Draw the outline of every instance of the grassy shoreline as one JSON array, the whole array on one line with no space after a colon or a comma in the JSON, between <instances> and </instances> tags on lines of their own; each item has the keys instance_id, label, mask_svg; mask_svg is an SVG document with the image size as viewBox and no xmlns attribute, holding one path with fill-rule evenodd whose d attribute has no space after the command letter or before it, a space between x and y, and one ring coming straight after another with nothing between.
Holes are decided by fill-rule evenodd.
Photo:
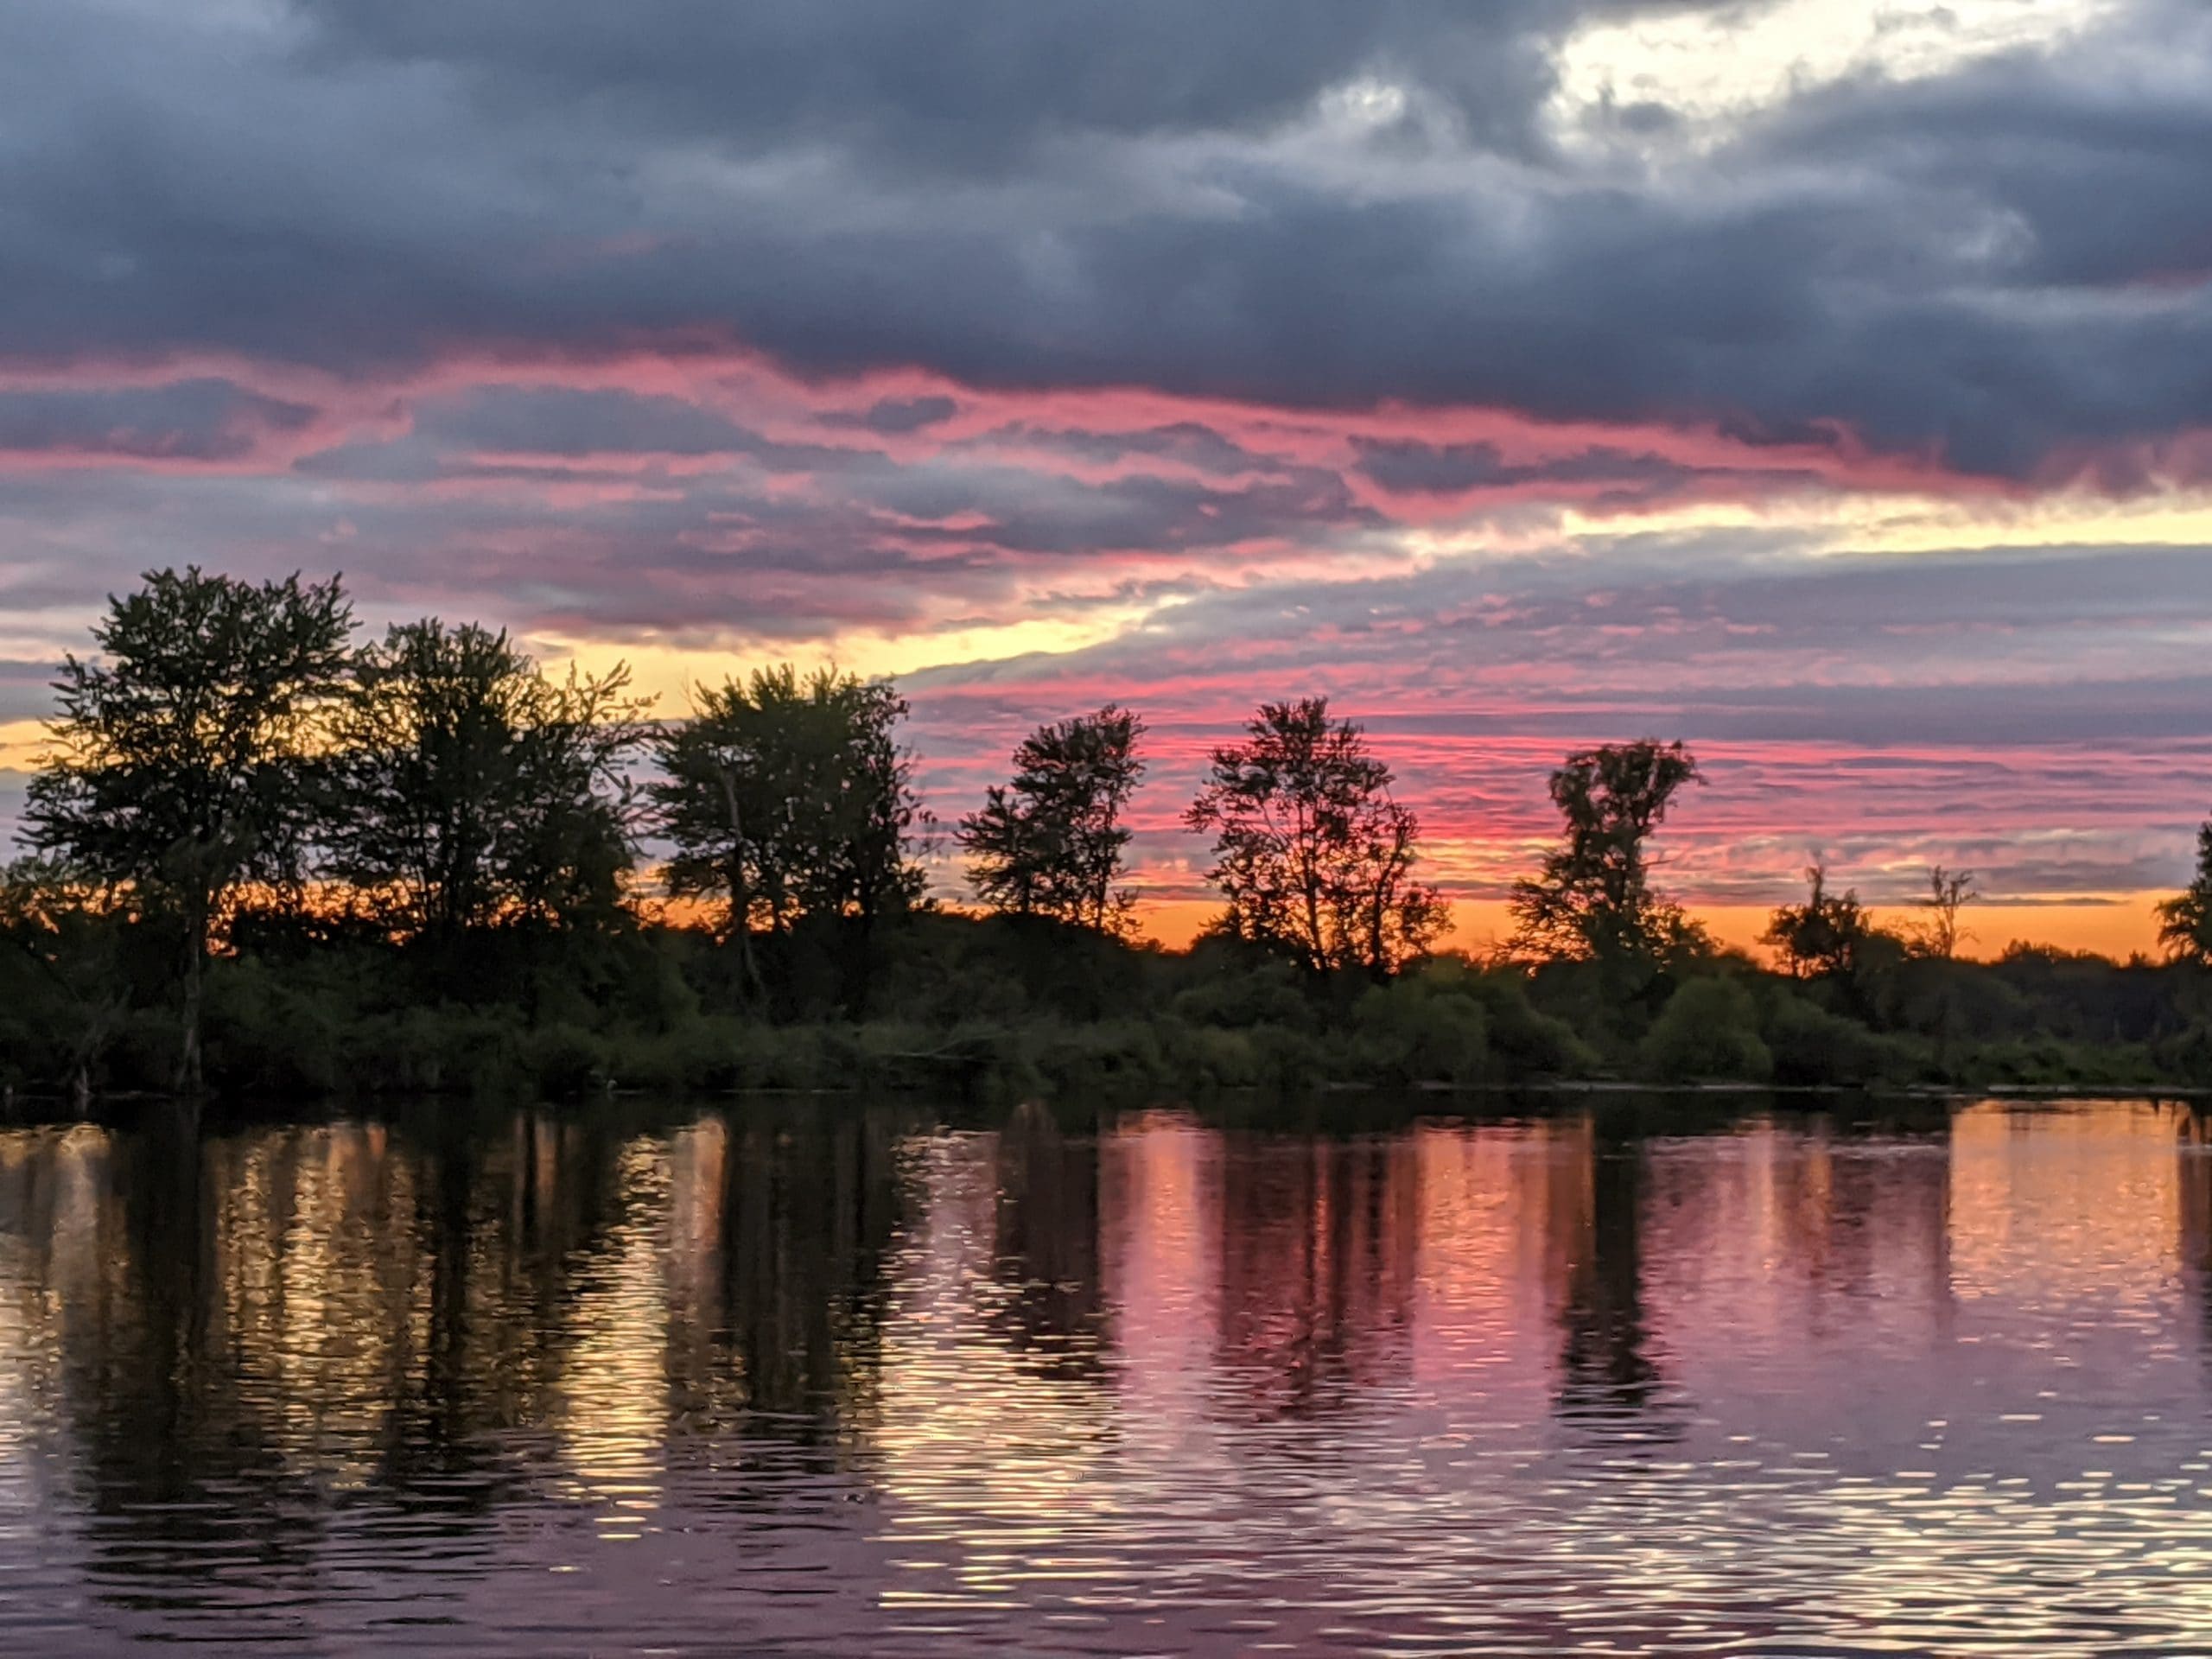
<instances>
[{"instance_id":1,"label":"grassy shoreline","mask_svg":"<svg viewBox=\"0 0 2212 1659\"><path fill-rule=\"evenodd\" d=\"M1434 957L1382 983L1357 974L1319 979L1250 944L1213 939L1179 953L1047 924L934 912L872 935L864 1018L842 1014L833 972L816 993L809 957L791 952L766 1002L745 994L735 947L691 929L641 925L604 933L518 932L474 942L480 959L435 961L383 938L260 925L242 928L207 972L205 1062L212 1095L251 1099L401 1096L580 1098L623 1091L712 1095L747 1090L915 1090L982 1097L1186 1096L1233 1090L1623 1088L1703 1084L1782 1090L2156 1092L2212 1089L2212 977L2186 964L2126 963L2021 949L1993 963L1907 957L1853 978L1794 979L1724 953L1657 963L1631 981L1596 962L1521 964ZM154 969L135 975L128 936L79 982L0 957L0 1084L22 1096L160 1094L172 1083L177 1020ZM839 939L819 940L819 958L836 967Z\"/></svg>"}]
</instances>

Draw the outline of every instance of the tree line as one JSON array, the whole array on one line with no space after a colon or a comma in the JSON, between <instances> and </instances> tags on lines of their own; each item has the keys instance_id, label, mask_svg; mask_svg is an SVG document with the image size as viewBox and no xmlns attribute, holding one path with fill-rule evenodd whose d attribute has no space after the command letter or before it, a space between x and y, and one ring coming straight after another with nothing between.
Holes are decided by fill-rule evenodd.
<instances>
[{"instance_id":1,"label":"tree line","mask_svg":"<svg viewBox=\"0 0 2212 1659\"><path fill-rule=\"evenodd\" d=\"M899 731L908 705L891 683L779 665L696 688L687 715L658 721L624 671L548 673L503 632L426 618L362 642L339 580L246 582L190 568L151 572L95 623L92 657L68 656L21 830L29 854L7 869L0 927L72 1017L71 1069L81 1089L104 1043L151 1005L175 1014L174 1087L200 1088L210 965L245 953L317 950L404 963L410 997L469 1005L493 994L555 1005L591 949L651 927L658 899L678 900L709 951L686 969L693 995L753 1020L865 1019L900 950L890 935L931 913L921 858L931 831ZM1324 1001L1388 985L1436 957L1449 908L1421 872L1421 825L1360 728L1318 696L1262 705L1234 739L1215 748L1182 823L1209 841L1222 912L1200 944L1221 960L1278 964ZM1731 957L1651 881L1649 842L1700 768L1684 745L1645 739L1571 754L1549 779L1560 838L1511 894L1513 963L1581 988L1586 1025L1652 1027L1685 982ZM1133 951L1126 810L1145 772L1143 719L1112 704L1039 727L1013 753L1011 776L950 828L979 910L1068 950L1071 938ZM1873 987L1906 959L1955 959L1974 878L1938 867L1916 930L1887 931L1815 868L1804 903L1779 908L1766 938L1785 971L1856 1018L1876 1019ZM2212 955L2212 826L2196 885L2166 908L2165 940L2177 955ZM1749 1019L1726 997L1684 1031ZM1757 1068L1731 1050L1703 1063Z\"/></svg>"}]
</instances>

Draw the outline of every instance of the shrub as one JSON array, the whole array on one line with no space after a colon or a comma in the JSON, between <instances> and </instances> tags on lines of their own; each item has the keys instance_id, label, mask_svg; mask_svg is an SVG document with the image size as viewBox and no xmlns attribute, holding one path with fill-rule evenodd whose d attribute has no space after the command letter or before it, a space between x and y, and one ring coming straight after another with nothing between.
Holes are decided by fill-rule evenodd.
<instances>
[{"instance_id":1,"label":"shrub","mask_svg":"<svg viewBox=\"0 0 2212 1659\"><path fill-rule=\"evenodd\" d=\"M523 1044L523 1071L540 1096L554 1099L575 1099L605 1090L610 1083L606 1046L593 1034L569 1024L543 1026L529 1033Z\"/></svg>"},{"instance_id":2,"label":"shrub","mask_svg":"<svg viewBox=\"0 0 2212 1659\"><path fill-rule=\"evenodd\" d=\"M1750 995L1732 979L1707 976L1687 981L1675 990L1640 1044L1639 1060L1644 1074L1659 1081L1765 1081L1774 1071L1773 1057L1757 1031L1757 1012Z\"/></svg>"},{"instance_id":3,"label":"shrub","mask_svg":"<svg viewBox=\"0 0 2212 1659\"><path fill-rule=\"evenodd\" d=\"M1904 1080L1916 1070L1911 1052L1904 1045L1876 1033L1855 1021L1822 1009L1791 993L1777 994L1769 1009L1763 1034L1771 1057L1774 1081L1792 1085L1859 1087L1886 1080Z\"/></svg>"},{"instance_id":4,"label":"shrub","mask_svg":"<svg viewBox=\"0 0 2212 1659\"><path fill-rule=\"evenodd\" d=\"M349 1010L301 983L299 978L252 960L229 960L209 975L203 1027L206 1075L213 1085L224 1091L266 1096L322 1095L341 1087L350 1071L343 1051Z\"/></svg>"},{"instance_id":5,"label":"shrub","mask_svg":"<svg viewBox=\"0 0 2212 1659\"><path fill-rule=\"evenodd\" d=\"M1228 971L1212 974L1175 996L1172 1007L1174 1015L1191 1023L1243 1028L1272 1025L1295 1026L1311 1020L1313 1006L1299 987L1295 969L1281 961L1263 961L1254 966L1231 958Z\"/></svg>"},{"instance_id":6,"label":"shrub","mask_svg":"<svg viewBox=\"0 0 2212 1659\"><path fill-rule=\"evenodd\" d=\"M1487 1038L1497 1074L1506 1079L1586 1076L1599 1069L1599 1056L1566 1021L1536 1009L1529 1001L1523 979L1508 971L1465 974L1465 988L1484 1009Z\"/></svg>"},{"instance_id":7,"label":"shrub","mask_svg":"<svg viewBox=\"0 0 2212 1659\"><path fill-rule=\"evenodd\" d=\"M1398 1082L1468 1084L1481 1080L1489 1069L1488 1019L1479 1001L1421 975L1408 975L1389 986L1373 988L1357 1004L1353 1021L1360 1061Z\"/></svg>"}]
</instances>

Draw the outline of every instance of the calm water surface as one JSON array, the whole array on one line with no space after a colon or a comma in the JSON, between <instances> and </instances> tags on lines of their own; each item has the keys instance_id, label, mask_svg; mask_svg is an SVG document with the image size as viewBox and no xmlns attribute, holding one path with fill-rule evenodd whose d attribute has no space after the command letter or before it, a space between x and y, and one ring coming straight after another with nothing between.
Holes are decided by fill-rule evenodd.
<instances>
[{"instance_id":1,"label":"calm water surface","mask_svg":"<svg viewBox=\"0 0 2212 1659\"><path fill-rule=\"evenodd\" d=\"M160 1642L308 1654L901 1654L2212 1653L2212 1154L2185 1111L2122 1103L1934 1111L1904 1128L1754 1115L1698 1135L1628 1107L1500 1125L1403 1122L1359 1134L1236 1130L1168 1113L952 1128L912 1108L753 1104L691 1114L407 1114L390 1121L0 1130L0 1652L73 1656Z\"/></svg>"}]
</instances>

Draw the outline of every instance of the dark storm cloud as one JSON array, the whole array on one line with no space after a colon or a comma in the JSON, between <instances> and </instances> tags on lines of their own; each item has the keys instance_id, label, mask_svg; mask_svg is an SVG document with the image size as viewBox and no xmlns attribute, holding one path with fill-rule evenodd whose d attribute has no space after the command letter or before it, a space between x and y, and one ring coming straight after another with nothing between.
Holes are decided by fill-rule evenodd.
<instances>
[{"instance_id":1,"label":"dark storm cloud","mask_svg":"<svg viewBox=\"0 0 2212 1659\"><path fill-rule=\"evenodd\" d=\"M1655 491L1695 476L1695 470L1664 458L1603 445L1569 455L1530 462L1508 462L1498 445L1487 442L1436 445L1409 440L1352 439L1360 473L1384 488L1397 493L1445 494L1533 485L1606 485Z\"/></svg>"},{"instance_id":2,"label":"dark storm cloud","mask_svg":"<svg viewBox=\"0 0 2212 1659\"><path fill-rule=\"evenodd\" d=\"M824 425L865 430L884 436L906 435L944 423L957 414L958 403L949 396L935 395L907 398L883 398L859 415L833 414L822 417Z\"/></svg>"},{"instance_id":3,"label":"dark storm cloud","mask_svg":"<svg viewBox=\"0 0 2212 1659\"><path fill-rule=\"evenodd\" d=\"M672 397L640 395L620 391L495 388L436 404L417 419L420 432L447 451L505 453L580 459L601 455L728 456L747 459L770 473L789 474L842 469L871 462L874 458L830 445L795 444L773 440L709 410Z\"/></svg>"},{"instance_id":4,"label":"dark storm cloud","mask_svg":"<svg viewBox=\"0 0 2212 1659\"><path fill-rule=\"evenodd\" d=\"M1090 431L1018 423L995 429L983 439L985 443L1039 448L1083 461L1109 465L1137 457L1175 462L1205 474L1229 476L1280 468L1282 464L1247 448L1215 429L1198 423L1183 422L1136 431Z\"/></svg>"},{"instance_id":5,"label":"dark storm cloud","mask_svg":"<svg viewBox=\"0 0 2212 1659\"><path fill-rule=\"evenodd\" d=\"M464 72L488 101L536 109L550 99L578 100L663 131L754 146L800 141L855 145L885 165L975 170L1008 167L1040 140L1062 135L1258 130L1300 111L1325 90L1359 73L1422 75L1483 128L1517 139L1532 106L1551 86L1544 35L1591 10L1634 10L1557 0L1486 0L1471 6L1436 0L645 0L614 9L581 0L302 0L297 10L320 25L302 52L308 64L431 62Z\"/></svg>"},{"instance_id":6,"label":"dark storm cloud","mask_svg":"<svg viewBox=\"0 0 2212 1659\"><path fill-rule=\"evenodd\" d=\"M188 380L153 388L60 390L0 393L0 453L60 458L74 455L137 461L227 461L252 456L266 437L304 431L315 423L313 408L254 394L219 379Z\"/></svg>"},{"instance_id":7,"label":"dark storm cloud","mask_svg":"<svg viewBox=\"0 0 2212 1659\"><path fill-rule=\"evenodd\" d=\"M2163 97L2140 69L2098 74L2094 57L2006 58L1923 79L1892 84L1850 84L1800 98L1760 124L1752 137L1777 161L1816 163L1847 156L1910 188L2010 218L2016 272L2022 280L2064 288L2183 281L2212 277L2212 219L2204 213L2206 177L2212 176L2212 105L2198 98ZM2207 15L2202 6L2146 6L2131 42L2138 52L2158 52L2185 79L2207 71Z\"/></svg>"},{"instance_id":8,"label":"dark storm cloud","mask_svg":"<svg viewBox=\"0 0 2212 1659\"><path fill-rule=\"evenodd\" d=\"M378 372L474 345L560 355L727 335L810 373L917 366L988 388L1132 385L1328 407L1388 399L1505 406L1550 417L1713 424L1759 440L1818 441L1839 421L1881 448L1944 452L1962 468L2025 475L2058 452L2162 437L2212 418L2212 251L2190 207L2212 157L2212 22L2199 6L2136 0L2057 60L2021 52L1907 86L1864 75L1800 97L1695 151L1656 106L1600 111L1593 156L1544 125L1558 43L1578 21L1635 9L1565 0L1343 4L1338 0L659 0L614 9L576 0L298 0L288 9L21 0L0 16L0 357L226 350ZM1364 78L1395 89L1370 120L1332 125L1329 99ZM881 433L934 411L892 403L869 413ZM2160 78L2114 68L2148 56Z\"/></svg>"}]
</instances>

